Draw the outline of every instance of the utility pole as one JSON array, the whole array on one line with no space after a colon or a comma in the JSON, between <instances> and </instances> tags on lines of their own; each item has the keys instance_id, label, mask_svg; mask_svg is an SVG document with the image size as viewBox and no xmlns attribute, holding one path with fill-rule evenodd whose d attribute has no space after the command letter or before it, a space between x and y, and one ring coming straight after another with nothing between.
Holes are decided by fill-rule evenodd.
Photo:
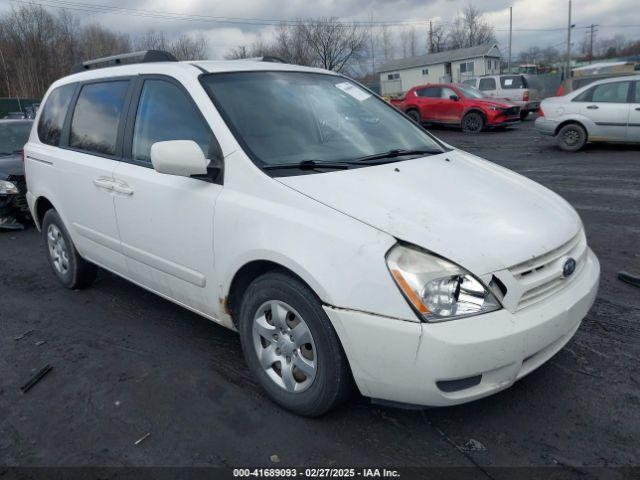
<instances>
[{"instance_id":1,"label":"utility pole","mask_svg":"<svg viewBox=\"0 0 640 480\"><path fill-rule=\"evenodd\" d=\"M590 39L589 58L589 62L591 65L593 58L593 52L594 38L594 34L598 31L594 29L599 25L596 24L592 24L589 26L590 30Z\"/></svg>"},{"instance_id":2,"label":"utility pole","mask_svg":"<svg viewBox=\"0 0 640 480\"><path fill-rule=\"evenodd\" d=\"M508 58L508 66L507 73L511 74L511 70L512 48L512 7L509 7L510 16L509 29L509 37Z\"/></svg>"},{"instance_id":3,"label":"utility pole","mask_svg":"<svg viewBox=\"0 0 640 480\"><path fill-rule=\"evenodd\" d=\"M571 17L572 9L571 0L569 0L568 5L568 20L567 43L566 61L565 74L565 78L569 78L571 74L571 31L573 26L571 22Z\"/></svg>"},{"instance_id":4,"label":"utility pole","mask_svg":"<svg viewBox=\"0 0 640 480\"><path fill-rule=\"evenodd\" d=\"M428 53L433 53L434 48L433 43L433 37L432 22L430 18L429 23L429 42Z\"/></svg>"}]
</instances>

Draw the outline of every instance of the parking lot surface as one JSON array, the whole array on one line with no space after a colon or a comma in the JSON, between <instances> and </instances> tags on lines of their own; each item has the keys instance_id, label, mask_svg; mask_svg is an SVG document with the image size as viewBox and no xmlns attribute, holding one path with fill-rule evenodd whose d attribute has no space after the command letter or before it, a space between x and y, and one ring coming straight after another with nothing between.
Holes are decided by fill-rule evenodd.
<instances>
[{"instance_id":1,"label":"parking lot surface","mask_svg":"<svg viewBox=\"0 0 640 480\"><path fill-rule=\"evenodd\" d=\"M567 199L582 216L590 245L600 259L603 271L598 300L571 342L545 365L507 390L489 398L453 408L412 411L376 406L360 396L317 420L297 417L272 404L252 379L245 364L237 335L108 273L101 272L95 286L85 291L68 291L59 286L47 264L38 232L34 229L0 234L0 465L61 466L79 465L158 466L244 466L275 465L270 457L277 455L280 465L344 466L465 466L479 469L490 466L563 466L573 474L586 467L639 465L640 435L640 290L616 280L618 270L640 271L640 147L592 146L577 154L560 152L550 139L537 135L530 120L508 131L466 135L454 130L433 130L436 135L455 146L503 165L547 186ZM48 363L54 369L25 394L20 386Z\"/></svg>"}]
</instances>

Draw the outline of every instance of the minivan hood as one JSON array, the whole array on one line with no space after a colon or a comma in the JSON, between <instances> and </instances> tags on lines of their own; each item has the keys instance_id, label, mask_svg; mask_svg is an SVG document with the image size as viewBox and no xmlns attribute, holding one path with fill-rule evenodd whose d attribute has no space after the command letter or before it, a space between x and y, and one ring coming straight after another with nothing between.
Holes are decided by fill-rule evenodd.
<instances>
[{"instance_id":1,"label":"minivan hood","mask_svg":"<svg viewBox=\"0 0 640 480\"><path fill-rule=\"evenodd\" d=\"M582 227L581 220L573 208L557 194L526 178L492 163L461 151L451 151L446 153L399 162L348 170L277 178L282 183L309 197L406 242L414 244L451 260L477 275L481 275L510 267L555 249L576 235Z\"/></svg>"}]
</instances>

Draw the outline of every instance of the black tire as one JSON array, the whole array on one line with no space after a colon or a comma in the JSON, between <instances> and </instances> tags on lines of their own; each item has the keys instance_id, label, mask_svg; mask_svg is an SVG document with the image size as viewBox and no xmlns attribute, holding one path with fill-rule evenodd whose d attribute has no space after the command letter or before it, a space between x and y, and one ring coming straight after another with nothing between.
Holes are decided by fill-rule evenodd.
<instances>
[{"instance_id":1,"label":"black tire","mask_svg":"<svg viewBox=\"0 0 640 480\"><path fill-rule=\"evenodd\" d=\"M571 152L575 152L583 148L587 141L587 132L580 124L572 123L564 126L559 130L556 136L557 144L561 150Z\"/></svg>"},{"instance_id":2,"label":"black tire","mask_svg":"<svg viewBox=\"0 0 640 480\"><path fill-rule=\"evenodd\" d=\"M272 400L283 407L297 414L307 416L317 416L322 415L348 398L352 391L353 385L349 365L338 338L317 296L304 284L296 278L283 272L269 272L254 280L247 289L242 299L239 316L239 329L244 356L251 371ZM271 301L283 302L294 309L304 321L311 334L315 347L313 355L316 363L316 371L315 376L306 390L295 392L288 391L269 376L274 374L282 376L276 361L271 368L265 369L260 362L254 336L254 318L259 315L259 309ZM265 343L261 338L262 348L266 348Z\"/></svg>"},{"instance_id":3,"label":"black tire","mask_svg":"<svg viewBox=\"0 0 640 480\"><path fill-rule=\"evenodd\" d=\"M418 110L413 109L406 111L407 116L408 116L414 121L419 124L421 124L422 123L421 116Z\"/></svg>"},{"instance_id":4,"label":"black tire","mask_svg":"<svg viewBox=\"0 0 640 480\"><path fill-rule=\"evenodd\" d=\"M461 126L463 132L468 133L476 134L481 132L484 128L485 124L484 117L478 112L468 112L462 119Z\"/></svg>"},{"instance_id":5,"label":"black tire","mask_svg":"<svg viewBox=\"0 0 640 480\"><path fill-rule=\"evenodd\" d=\"M51 209L45 213L42 223L42 233L46 252L49 263L54 273L62 285L69 289L80 289L90 286L96 278L97 271L97 267L84 259L79 255L58 213L55 210ZM62 246L57 252L59 257L64 253L66 260L67 269L57 266L53 251L52 242L50 242L50 236L58 238L57 244ZM58 241L61 237L62 242Z\"/></svg>"},{"instance_id":6,"label":"black tire","mask_svg":"<svg viewBox=\"0 0 640 480\"><path fill-rule=\"evenodd\" d=\"M528 117L530 112L528 111L522 111L521 109L520 113L520 117L521 121L523 121Z\"/></svg>"}]
</instances>

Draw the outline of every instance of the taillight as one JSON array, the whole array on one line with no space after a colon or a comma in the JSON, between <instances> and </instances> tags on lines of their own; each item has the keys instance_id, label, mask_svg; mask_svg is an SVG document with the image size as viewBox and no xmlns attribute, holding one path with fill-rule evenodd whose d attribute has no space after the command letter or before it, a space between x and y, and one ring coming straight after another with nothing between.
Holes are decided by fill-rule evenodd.
<instances>
[{"instance_id":1,"label":"taillight","mask_svg":"<svg viewBox=\"0 0 640 480\"><path fill-rule=\"evenodd\" d=\"M525 101L529 101L529 91L527 90L525 90L523 94L523 100Z\"/></svg>"},{"instance_id":2,"label":"taillight","mask_svg":"<svg viewBox=\"0 0 640 480\"><path fill-rule=\"evenodd\" d=\"M540 117L544 117L544 112L542 108L543 107L540 107L538 112L538 116Z\"/></svg>"},{"instance_id":3,"label":"taillight","mask_svg":"<svg viewBox=\"0 0 640 480\"><path fill-rule=\"evenodd\" d=\"M20 155L23 162L25 161L25 155L24 150L20 150Z\"/></svg>"}]
</instances>

